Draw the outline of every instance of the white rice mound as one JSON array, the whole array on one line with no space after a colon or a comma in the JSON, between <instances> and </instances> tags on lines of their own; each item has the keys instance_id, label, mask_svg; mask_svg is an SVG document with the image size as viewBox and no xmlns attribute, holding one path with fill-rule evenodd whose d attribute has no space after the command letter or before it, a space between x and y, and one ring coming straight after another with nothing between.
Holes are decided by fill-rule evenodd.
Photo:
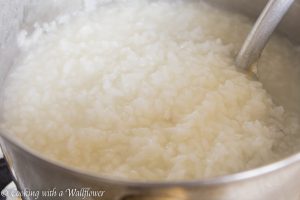
<instances>
[{"instance_id":1,"label":"white rice mound","mask_svg":"<svg viewBox=\"0 0 300 200\"><path fill-rule=\"evenodd\" d=\"M289 113L281 106L275 105L261 83L235 70L234 57L251 26L251 21L242 16L219 10L203 3L187 1L162 1L130 0L115 2L88 12L84 11L60 18L50 23L37 26L33 34L21 33L19 40L23 53L22 59L9 76L5 90L2 129L18 138L27 145L52 159L60 161L68 165L112 177L137 180L180 180L204 178L232 173L256 167L279 159L295 151L294 143L299 142L299 119ZM291 48L281 48L289 45L284 39L276 38L267 54L273 57L295 51ZM272 65L289 64L290 58L281 57Z\"/></svg>"}]
</instances>

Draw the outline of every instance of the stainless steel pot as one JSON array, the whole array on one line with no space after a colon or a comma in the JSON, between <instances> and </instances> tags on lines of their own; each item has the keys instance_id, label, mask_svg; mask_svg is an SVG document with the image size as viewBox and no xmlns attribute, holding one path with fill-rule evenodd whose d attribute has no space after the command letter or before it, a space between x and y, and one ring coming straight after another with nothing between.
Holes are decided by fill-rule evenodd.
<instances>
[{"instance_id":1,"label":"stainless steel pot","mask_svg":"<svg viewBox=\"0 0 300 200\"><path fill-rule=\"evenodd\" d=\"M0 143L11 170L20 188L24 192L29 192L40 191L38 199L83 199L84 193L69 196L68 189L77 189L83 192L82 188L88 188L95 191L105 191L103 196L86 197L85 199L118 200L235 200L300 200L300 153L273 164L252 170L236 174L204 180L200 180L185 182L133 182L109 179L75 169L70 166L65 166L48 160L42 156L10 138L7 134L1 133ZM0 73L0 84L3 85L6 75L13 65L19 53L16 44L16 34L22 29L26 29L30 31L34 22L39 22L48 21L52 19L60 13L73 11L82 6L82 0L66 0L62 1L48 0L43 1L37 0L0 0ZM210 3L230 9L234 12L240 12L253 18L257 16L266 3L266 0L209 0ZM296 1L287 15L281 24L279 29L281 33L286 35L294 44L300 41L300 25L297 23L300 18L300 1ZM42 191L52 190L57 192L51 194L54 196L43 196ZM37 199L28 193L22 198L28 200ZM289 91L285 91L279 94L289 96ZM271 91L270 92L273 96L280 95Z\"/></svg>"}]
</instances>

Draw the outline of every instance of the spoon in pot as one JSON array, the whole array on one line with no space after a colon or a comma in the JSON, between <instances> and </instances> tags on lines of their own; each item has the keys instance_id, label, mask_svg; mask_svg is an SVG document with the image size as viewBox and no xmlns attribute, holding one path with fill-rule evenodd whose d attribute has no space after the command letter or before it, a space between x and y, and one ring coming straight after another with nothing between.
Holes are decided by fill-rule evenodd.
<instances>
[{"instance_id":1,"label":"spoon in pot","mask_svg":"<svg viewBox=\"0 0 300 200\"><path fill-rule=\"evenodd\" d=\"M257 20L255 24L246 39L236 58L235 62L238 69L247 70L249 71L254 63L258 60L263 50L275 29L290 7L295 0L269 0L267 4Z\"/></svg>"}]
</instances>

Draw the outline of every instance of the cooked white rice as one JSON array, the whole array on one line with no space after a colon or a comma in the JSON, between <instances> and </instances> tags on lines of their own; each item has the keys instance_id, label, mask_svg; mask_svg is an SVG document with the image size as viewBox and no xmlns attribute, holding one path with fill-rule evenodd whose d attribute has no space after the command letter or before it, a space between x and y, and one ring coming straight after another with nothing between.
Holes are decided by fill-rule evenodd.
<instances>
[{"instance_id":1,"label":"cooked white rice","mask_svg":"<svg viewBox=\"0 0 300 200\"><path fill-rule=\"evenodd\" d=\"M66 16L48 24L37 26L33 34L20 33L19 41L24 55L16 69L11 72L6 86L2 129L16 136L33 149L63 163L103 175L140 180L170 180L193 179L228 174L256 167L271 162L296 151L295 144L299 143L299 119L280 106L275 105L261 83L251 79L246 75L236 71L234 64L234 57L251 26L251 22L245 17L219 10L200 2L129 0L106 5L94 11L79 12L71 16ZM267 58L276 58L276 62L270 62L266 59L262 64L278 66L284 65L291 66L299 55L283 38L276 38L267 51Z\"/></svg>"}]
</instances>

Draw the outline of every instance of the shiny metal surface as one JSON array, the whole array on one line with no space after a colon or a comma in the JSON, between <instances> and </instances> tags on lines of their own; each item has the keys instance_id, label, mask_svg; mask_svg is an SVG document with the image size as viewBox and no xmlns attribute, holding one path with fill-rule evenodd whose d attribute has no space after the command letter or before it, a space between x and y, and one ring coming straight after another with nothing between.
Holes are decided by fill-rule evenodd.
<instances>
[{"instance_id":1,"label":"shiny metal surface","mask_svg":"<svg viewBox=\"0 0 300 200\"><path fill-rule=\"evenodd\" d=\"M273 164L252 170L236 174L204 180L199 180L187 182L153 182L149 183L115 180L102 177L76 169L71 166L65 166L47 159L17 142L12 140L8 135L2 132L0 135L0 143L12 171L19 185L22 190L41 191L50 190L54 188L59 192L74 188L90 188L93 190L100 190L105 192L103 197L84 198L88 200L94 199L109 200L202 200L300 200L300 153ZM43 1L37 0L0 0L0 5L1 9L0 16L0 83L3 87L3 81L7 73L14 63L18 55L18 50L16 44L16 35L20 29L27 29L29 32L33 23L37 21L41 22L51 20L60 13L75 10L82 5L82 0L70 0L68 4L64 4L63 1L47 0ZM235 12L241 12L255 19L266 3L266 0L207 0L211 3L230 9ZM297 0L293 5L279 27L281 33L287 35L292 42L296 43L300 41L300 27L297 20L300 19L300 1ZM73 199L71 200L83 199L79 196L74 196L68 197L66 194L62 197L57 195L52 197L40 195L38 199L46 200L53 199ZM25 197L24 200L33 200L33 197Z\"/></svg>"},{"instance_id":2,"label":"shiny metal surface","mask_svg":"<svg viewBox=\"0 0 300 200\"><path fill-rule=\"evenodd\" d=\"M260 15L244 43L236 58L236 66L242 69L247 70L258 60L263 50L270 38L275 29L294 1L295 0L269 0L269 1Z\"/></svg>"}]
</instances>

